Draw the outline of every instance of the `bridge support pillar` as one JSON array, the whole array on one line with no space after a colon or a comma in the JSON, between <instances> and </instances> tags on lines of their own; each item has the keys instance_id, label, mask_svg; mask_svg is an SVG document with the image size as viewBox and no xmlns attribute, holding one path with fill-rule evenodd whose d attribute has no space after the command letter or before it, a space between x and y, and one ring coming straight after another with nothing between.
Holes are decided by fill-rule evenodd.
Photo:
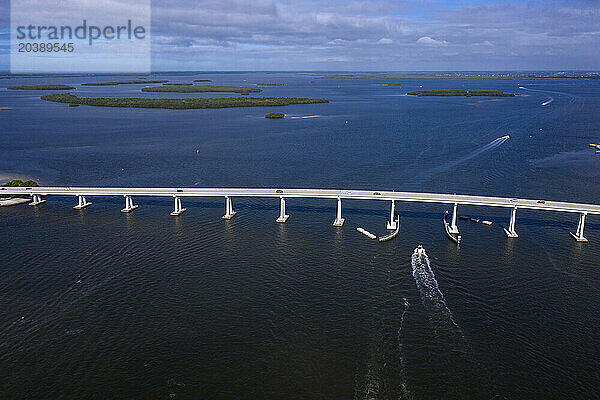
<instances>
[{"instance_id":1,"label":"bridge support pillar","mask_svg":"<svg viewBox=\"0 0 600 400\"><path fill-rule=\"evenodd\" d=\"M181 214L186 211L186 208L182 208L182 205L180 197L174 196L174 211L170 213L170 215L175 216L177 216Z\"/></svg>"},{"instance_id":2,"label":"bridge support pillar","mask_svg":"<svg viewBox=\"0 0 600 400\"><path fill-rule=\"evenodd\" d=\"M458 234L459 232L456 222L457 222L457 211L458 203L454 203L452 217L451 224L449 228L449 233L454 234Z\"/></svg>"},{"instance_id":3,"label":"bridge support pillar","mask_svg":"<svg viewBox=\"0 0 600 400\"><path fill-rule=\"evenodd\" d=\"M516 215L517 207L513 207L512 212L511 210L511 215L508 229L504 228L504 231L509 238L515 238L519 237L515 230L516 220Z\"/></svg>"},{"instance_id":4,"label":"bridge support pillar","mask_svg":"<svg viewBox=\"0 0 600 400\"><path fill-rule=\"evenodd\" d=\"M387 229L390 230L395 230L397 226L395 218L395 201L391 199L390 221L387 224Z\"/></svg>"},{"instance_id":5,"label":"bridge support pillar","mask_svg":"<svg viewBox=\"0 0 600 400\"><path fill-rule=\"evenodd\" d=\"M36 206L42 204L46 202L46 200L42 199L41 196L42 195L34 194L32 196L32 203L31 201L28 205L32 206Z\"/></svg>"},{"instance_id":6,"label":"bridge support pillar","mask_svg":"<svg viewBox=\"0 0 600 400\"><path fill-rule=\"evenodd\" d=\"M587 242L588 240L583 236L584 234L585 221L587 213L583 212L585 213L580 214L577 230L575 234L571 232L570 233L576 241L581 242Z\"/></svg>"},{"instance_id":7,"label":"bridge support pillar","mask_svg":"<svg viewBox=\"0 0 600 400\"><path fill-rule=\"evenodd\" d=\"M341 199L339 196L337 199L337 207L336 218L333 224L333 226L340 227L344 225L345 220L342 216L342 210Z\"/></svg>"},{"instance_id":8,"label":"bridge support pillar","mask_svg":"<svg viewBox=\"0 0 600 400\"><path fill-rule=\"evenodd\" d=\"M72 208L79 210L89 206L93 203L86 201L86 198L82 195L77 195L78 199L78 204Z\"/></svg>"},{"instance_id":9,"label":"bridge support pillar","mask_svg":"<svg viewBox=\"0 0 600 400\"><path fill-rule=\"evenodd\" d=\"M138 205L134 205L131 196L127 195L125 195L125 208L121 210L121 212L126 213L130 212L138 208Z\"/></svg>"},{"instance_id":10,"label":"bridge support pillar","mask_svg":"<svg viewBox=\"0 0 600 400\"><path fill-rule=\"evenodd\" d=\"M236 213L233 209L232 200L229 196L225 196L225 215L222 216L222 219L224 219L228 220L232 218L236 215Z\"/></svg>"},{"instance_id":11,"label":"bridge support pillar","mask_svg":"<svg viewBox=\"0 0 600 400\"><path fill-rule=\"evenodd\" d=\"M285 223L289 217L290 216L286 214L286 204L285 199L282 195L280 198L280 214L276 221L276 222L281 223Z\"/></svg>"}]
</instances>

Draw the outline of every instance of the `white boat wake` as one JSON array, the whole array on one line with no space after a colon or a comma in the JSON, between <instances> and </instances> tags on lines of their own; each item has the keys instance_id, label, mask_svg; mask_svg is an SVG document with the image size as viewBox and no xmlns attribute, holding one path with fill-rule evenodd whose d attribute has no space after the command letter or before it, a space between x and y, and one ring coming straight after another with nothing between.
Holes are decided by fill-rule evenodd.
<instances>
[{"instance_id":1,"label":"white boat wake","mask_svg":"<svg viewBox=\"0 0 600 400\"><path fill-rule=\"evenodd\" d=\"M445 163L437 167L431 169L425 174L428 176L447 171L452 169L458 165L476 157L485 152L496 148L500 146L510 138L509 134L504 136L500 137L463 157L456 160Z\"/></svg>"},{"instance_id":2,"label":"white boat wake","mask_svg":"<svg viewBox=\"0 0 600 400\"><path fill-rule=\"evenodd\" d=\"M290 116L290 119L303 119L316 118L322 116L320 115L309 115L307 116Z\"/></svg>"},{"instance_id":3,"label":"white boat wake","mask_svg":"<svg viewBox=\"0 0 600 400\"><path fill-rule=\"evenodd\" d=\"M464 336L463 332L455 320L450 310L447 306L443 295L438 287L438 283L430 266L430 262L428 257L424 251L418 253L416 249L412 257L412 262L413 276L420 292L423 304L429 313L431 318L435 325L436 333L441 329L452 336L456 336L460 341L464 341Z\"/></svg>"},{"instance_id":4,"label":"white boat wake","mask_svg":"<svg viewBox=\"0 0 600 400\"><path fill-rule=\"evenodd\" d=\"M409 304L407 299L403 297L403 307L400 317L399 327L395 337L397 341L397 353L392 353L386 352L385 329L383 326L378 327L376 337L369 347L369 356L365 361L365 369L360 368L357 372L356 378L354 400L374 400L383 399L412 400L413 396L408 387L405 357L405 351L403 347L403 332L405 316L409 308ZM397 354L397 358L389 356L392 354ZM390 371L396 372L390 375Z\"/></svg>"},{"instance_id":5,"label":"white boat wake","mask_svg":"<svg viewBox=\"0 0 600 400\"><path fill-rule=\"evenodd\" d=\"M406 365L404 357L404 352L402 338L402 333L405 317L405 315L409 308L409 304L406 298L403 298L404 305L404 309L401 315L400 322L398 333L399 366L400 390L400 395L399 399L406 400L412 399L412 394L408 387L406 369Z\"/></svg>"},{"instance_id":6,"label":"white boat wake","mask_svg":"<svg viewBox=\"0 0 600 400\"><path fill-rule=\"evenodd\" d=\"M543 106L545 106L553 102L555 100L551 97L550 96L549 100L546 101L540 104Z\"/></svg>"},{"instance_id":7,"label":"white boat wake","mask_svg":"<svg viewBox=\"0 0 600 400\"><path fill-rule=\"evenodd\" d=\"M575 96L565 92L553 91L546 90L532 89L520 86L519 85L519 89L525 90L533 92L544 93L550 94L550 93L558 95L564 95L569 97L569 102L572 103L575 101ZM549 96L548 100L545 101L541 103L542 106L546 106L554 101L553 97Z\"/></svg>"},{"instance_id":8,"label":"white boat wake","mask_svg":"<svg viewBox=\"0 0 600 400\"><path fill-rule=\"evenodd\" d=\"M439 375L445 377L442 385L447 388L455 387L479 396L479 398L488 398L495 391L489 377L488 373L476 359L471 348L466 339L463 331L455 320L454 316L447 305L431 267L429 258L420 245L412 256L413 277L420 292L423 306L428 315L434 334L432 338L434 340L431 344L442 361L440 365ZM465 379L470 382L469 387L463 387Z\"/></svg>"}]
</instances>

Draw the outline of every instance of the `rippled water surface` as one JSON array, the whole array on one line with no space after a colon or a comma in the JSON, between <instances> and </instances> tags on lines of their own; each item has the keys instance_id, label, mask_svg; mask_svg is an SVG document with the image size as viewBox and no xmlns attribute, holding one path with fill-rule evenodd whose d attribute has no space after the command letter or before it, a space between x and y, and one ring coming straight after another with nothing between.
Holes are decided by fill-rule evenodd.
<instances>
[{"instance_id":1,"label":"rippled water surface","mask_svg":"<svg viewBox=\"0 0 600 400\"><path fill-rule=\"evenodd\" d=\"M41 207L0 207L0 305L0 398L362 399L599 399L600 315L600 219L590 215L585 233L590 243L575 243L568 233L576 228L576 215L518 210L517 239L507 239L502 230L509 220L507 210L461 206L458 213L494 222L491 227L459 220L462 241L459 248L445 238L441 218L447 206L396 203L402 219L399 237L382 245L355 232L358 226L382 236L390 204L370 201L344 201L345 226L334 229L335 201L288 199L289 222L277 225L278 199L234 198L235 219L222 221L223 199L184 199L185 214L172 218L172 198L133 198L140 207L132 214L122 214L123 198L91 198L93 206L76 212L74 198L50 197ZM600 196L600 160L587 144L600 141L600 81L396 80L334 80L293 73L162 75L174 81L210 78L216 84L252 85L256 82L283 82L284 87L264 87L260 95L329 98L330 104L186 111L75 107L41 101L37 92L6 91L8 85L48 83L76 84L78 96L153 96L136 85L81 87L80 82L115 80L111 77L56 77L0 80L0 172L33 176L46 185L85 186L251 187L301 187L417 191L492 195L597 203ZM421 89L497 89L524 94L513 98L414 98L404 93ZM266 121L264 113L283 110L290 118ZM411 257L417 244L425 246L428 257Z\"/></svg>"}]
</instances>

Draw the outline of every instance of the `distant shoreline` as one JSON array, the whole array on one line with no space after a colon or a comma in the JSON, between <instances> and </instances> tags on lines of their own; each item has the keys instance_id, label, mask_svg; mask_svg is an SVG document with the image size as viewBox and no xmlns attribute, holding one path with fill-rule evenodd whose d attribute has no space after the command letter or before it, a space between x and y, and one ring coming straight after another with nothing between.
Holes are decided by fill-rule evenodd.
<instances>
[{"instance_id":1,"label":"distant shoreline","mask_svg":"<svg viewBox=\"0 0 600 400\"><path fill-rule=\"evenodd\" d=\"M492 71L470 72L457 71L417 72L352 72L346 71L336 72L316 71L270 71L268 72L294 73L315 78L340 79L379 79L383 78L394 79L494 79L517 80L595 80L600 79L600 71ZM242 73L247 71L224 71L207 70L203 71L154 71L150 73L112 73L94 74L90 73L72 74L59 73L55 74L11 74L7 71L0 72L0 79L23 78L68 77L111 77L115 76L132 77L155 77L163 75L174 75L195 77L199 74ZM211 79L199 79L194 82L207 82ZM258 73L266 71L251 71Z\"/></svg>"},{"instance_id":2,"label":"distant shoreline","mask_svg":"<svg viewBox=\"0 0 600 400\"><path fill-rule=\"evenodd\" d=\"M495 80L596 80L600 79L600 72L482 72L478 73L474 72L439 72L437 73L336 73L322 74L316 73L307 75L313 76L318 79L477 79L484 80L488 79Z\"/></svg>"}]
</instances>

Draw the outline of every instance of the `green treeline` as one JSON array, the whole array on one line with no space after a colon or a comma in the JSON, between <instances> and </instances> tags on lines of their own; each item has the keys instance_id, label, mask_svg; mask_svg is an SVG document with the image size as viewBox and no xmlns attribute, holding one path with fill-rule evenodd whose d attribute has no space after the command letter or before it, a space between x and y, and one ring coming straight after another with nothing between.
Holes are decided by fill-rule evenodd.
<instances>
[{"instance_id":1,"label":"green treeline","mask_svg":"<svg viewBox=\"0 0 600 400\"><path fill-rule=\"evenodd\" d=\"M32 180L23 181L21 180L11 180L3 185L3 186L8 187L34 187L38 186L38 183Z\"/></svg>"},{"instance_id":2,"label":"green treeline","mask_svg":"<svg viewBox=\"0 0 600 400\"><path fill-rule=\"evenodd\" d=\"M407 95L426 96L462 96L466 97L475 96L481 96L504 97L511 97L516 95L513 93L505 93L499 90L420 90L418 91L408 92Z\"/></svg>"},{"instance_id":3,"label":"green treeline","mask_svg":"<svg viewBox=\"0 0 600 400\"><path fill-rule=\"evenodd\" d=\"M169 82L166 80L146 80L138 79L136 80L127 80L117 81L99 82L83 83L82 86L111 86L125 84L149 84L160 83Z\"/></svg>"},{"instance_id":4,"label":"green treeline","mask_svg":"<svg viewBox=\"0 0 600 400\"><path fill-rule=\"evenodd\" d=\"M284 118L284 113L269 113L265 115L265 118L273 119L277 119Z\"/></svg>"},{"instance_id":5,"label":"green treeline","mask_svg":"<svg viewBox=\"0 0 600 400\"><path fill-rule=\"evenodd\" d=\"M229 92L234 93L247 94L251 92L260 92L263 90L256 88L252 88L232 86L222 86L204 85L198 86L178 85L173 86L168 86L150 87L142 88L142 92L167 92L190 93L220 92Z\"/></svg>"},{"instance_id":6,"label":"green treeline","mask_svg":"<svg viewBox=\"0 0 600 400\"><path fill-rule=\"evenodd\" d=\"M296 104L328 103L328 99L295 98L277 97L262 97L216 98L185 98L175 99L131 98L80 98L71 94L53 94L40 96L43 100L63 103L88 105L92 106L113 107L148 108L181 109L195 109L216 108L239 107L270 106L282 106Z\"/></svg>"}]
</instances>

